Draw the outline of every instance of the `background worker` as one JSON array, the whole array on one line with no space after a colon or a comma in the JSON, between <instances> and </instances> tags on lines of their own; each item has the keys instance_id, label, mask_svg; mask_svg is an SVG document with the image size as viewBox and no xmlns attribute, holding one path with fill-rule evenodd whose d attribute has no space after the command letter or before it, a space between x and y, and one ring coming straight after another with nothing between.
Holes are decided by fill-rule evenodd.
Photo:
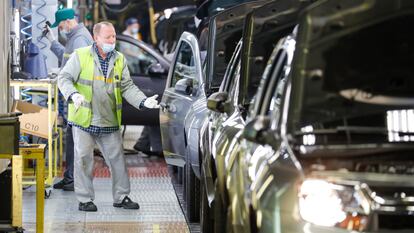
<instances>
[{"instance_id":1,"label":"background worker","mask_svg":"<svg viewBox=\"0 0 414 233\"><path fill-rule=\"evenodd\" d=\"M75 180L74 178L76 196L79 202L79 211L97 211L97 206L92 202L95 198L93 184L93 151L95 142L101 151L111 171L112 183L113 206L128 209L138 209L139 205L128 197L130 190L130 183L123 153L122 139L120 131L122 103L123 96L130 104L139 109L144 107L151 108L159 108L157 95L148 98L132 82L124 55L115 50L116 36L115 30L112 24L108 22L101 22L94 26L93 31L95 43L91 46L79 49L74 52L58 76L58 85L65 98L70 101L68 121L73 127L75 151Z\"/></svg>"},{"instance_id":2,"label":"background worker","mask_svg":"<svg viewBox=\"0 0 414 233\"><path fill-rule=\"evenodd\" d=\"M58 27L60 33L66 37L66 42L65 46L58 42L53 32L49 26L46 26L47 33L46 36L51 44L51 51L57 56L59 65L61 68L65 65L69 57L74 51L76 49L92 45L93 39L87 28L82 23L78 23L75 19L75 14L74 10L69 8L70 9L62 9L55 12L55 22L50 26L53 28ZM74 191L74 186L73 177L74 167L73 163L74 157L73 139L72 130L69 125L66 129L66 145L65 149L66 159L66 168L64 174L64 178L53 186L56 189L62 189L66 191ZM63 100L59 104L60 107L59 112L63 117L65 126L67 126ZM61 95L59 99L63 99Z\"/></svg>"},{"instance_id":3,"label":"background worker","mask_svg":"<svg viewBox=\"0 0 414 233\"><path fill-rule=\"evenodd\" d=\"M140 33L139 32L140 26L137 19L133 17L129 18L125 21L125 23L126 29L121 33L124 35L126 35L138 40L142 40L142 37Z\"/></svg>"},{"instance_id":4,"label":"background worker","mask_svg":"<svg viewBox=\"0 0 414 233\"><path fill-rule=\"evenodd\" d=\"M140 136L134 146L134 150L140 151L148 155L153 155L162 156L162 147L160 130L159 126L144 126ZM121 34L128 36L138 40L142 40L142 36L139 32L140 26L137 19L132 17L125 20L126 30ZM136 46L132 46L126 43L121 44L123 52L125 50L126 55L132 57L141 56L142 51ZM131 59L131 61L136 61L136 63L131 63L131 65L136 67L140 67L139 59Z\"/></svg>"}]
</instances>

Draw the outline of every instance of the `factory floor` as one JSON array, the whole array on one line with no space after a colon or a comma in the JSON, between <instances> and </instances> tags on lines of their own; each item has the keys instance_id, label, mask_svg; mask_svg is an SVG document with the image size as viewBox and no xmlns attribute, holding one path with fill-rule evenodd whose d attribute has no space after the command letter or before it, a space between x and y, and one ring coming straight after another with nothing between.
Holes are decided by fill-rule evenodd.
<instances>
[{"instance_id":1,"label":"factory floor","mask_svg":"<svg viewBox=\"0 0 414 233\"><path fill-rule=\"evenodd\" d=\"M75 233L96 233L123 233L142 232L147 233L169 232L174 233L189 232L185 218L176 196L167 170L167 166L163 158L151 157L138 153L126 154L126 158L131 184L131 199L138 202L140 206L140 210L126 210L112 207L111 183L109 170L102 158L95 156L95 175L94 184L96 200L94 201L98 208L98 212L84 212L78 211L78 203L73 192L58 190L52 190L50 198L45 200L45 211L44 233L62 233L66 232ZM23 194L23 226L26 232L35 232L35 186L25 190ZM128 126L124 138L124 149L131 149L139 135L142 127Z\"/></svg>"}]
</instances>

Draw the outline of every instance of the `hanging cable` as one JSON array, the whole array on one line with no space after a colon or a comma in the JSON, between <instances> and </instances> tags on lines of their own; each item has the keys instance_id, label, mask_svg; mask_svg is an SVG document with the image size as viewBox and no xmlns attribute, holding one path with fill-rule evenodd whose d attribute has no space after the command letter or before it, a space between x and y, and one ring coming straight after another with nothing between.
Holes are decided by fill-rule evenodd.
<instances>
[{"instance_id":1,"label":"hanging cable","mask_svg":"<svg viewBox=\"0 0 414 233\"><path fill-rule=\"evenodd\" d=\"M36 24L37 29L39 29L39 31L43 31L45 23L47 20L47 19L46 15L43 14L39 11L47 5L46 1L42 0L41 0L42 4L37 8L35 12L40 16L41 16L41 20L40 22ZM43 49L47 47L47 45L46 43L42 41L43 37L42 35L41 35L37 37L37 41L40 46L38 45L40 49Z\"/></svg>"},{"instance_id":2,"label":"hanging cable","mask_svg":"<svg viewBox=\"0 0 414 233\"><path fill-rule=\"evenodd\" d=\"M31 24L32 17L31 4L31 0L24 0L21 5L21 8L22 14L20 18L20 19L23 23L25 25L21 28L20 33L24 35L23 41L24 41L26 45L31 41L32 37L32 22Z\"/></svg>"},{"instance_id":3,"label":"hanging cable","mask_svg":"<svg viewBox=\"0 0 414 233\"><path fill-rule=\"evenodd\" d=\"M26 92L32 91L31 90L31 88L28 88L24 89L21 91L22 101L29 102L31 102L32 98L32 95Z\"/></svg>"},{"instance_id":4,"label":"hanging cable","mask_svg":"<svg viewBox=\"0 0 414 233\"><path fill-rule=\"evenodd\" d=\"M100 1L101 6L103 6L105 10L106 10L113 13L118 14L122 13L134 6L136 4L129 2L128 1L127 5L120 9L114 9L109 6L108 6L106 2Z\"/></svg>"}]
</instances>

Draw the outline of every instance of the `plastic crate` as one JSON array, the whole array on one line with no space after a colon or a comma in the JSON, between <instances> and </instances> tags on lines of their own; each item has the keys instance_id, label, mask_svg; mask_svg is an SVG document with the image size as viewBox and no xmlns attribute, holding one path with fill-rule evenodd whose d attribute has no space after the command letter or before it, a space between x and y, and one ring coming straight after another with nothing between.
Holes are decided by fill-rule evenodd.
<instances>
[{"instance_id":1,"label":"plastic crate","mask_svg":"<svg viewBox=\"0 0 414 233\"><path fill-rule=\"evenodd\" d=\"M0 154L8 154L15 155L19 153L19 143L20 127L19 118L16 116L10 116L10 114L6 114L4 115L0 115Z\"/></svg>"}]
</instances>

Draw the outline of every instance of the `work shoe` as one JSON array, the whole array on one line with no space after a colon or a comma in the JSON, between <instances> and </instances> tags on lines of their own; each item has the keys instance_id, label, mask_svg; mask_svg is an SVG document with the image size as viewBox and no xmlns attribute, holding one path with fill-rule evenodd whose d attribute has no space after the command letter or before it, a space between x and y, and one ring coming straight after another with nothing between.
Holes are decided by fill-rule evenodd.
<instances>
[{"instance_id":1,"label":"work shoe","mask_svg":"<svg viewBox=\"0 0 414 233\"><path fill-rule=\"evenodd\" d=\"M141 147L136 144L133 146L134 150L135 150L139 152L143 153L147 155L149 155L151 152L149 148L145 148Z\"/></svg>"},{"instance_id":2,"label":"work shoe","mask_svg":"<svg viewBox=\"0 0 414 233\"><path fill-rule=\"evenodd\" d=\"M70 182L72 183L69 183L63 186L63 190L66 191L74 191L74 182Z\"/></svg>"},{"instance_id":3,"label":"work shoe","mask_svg":"<svg viewBox=\"0 0 414 233\"><path fill-rule=\"evenodd\" d=\"M139 209L139 204L135 202L133 202L127 195L122 201L121 203L113 203L113 206L118 208L131 209Z\"/></svg>"},{"instance_id":4,"label":"work shoe","mask_svg":"<svg viewBox=\"0 0 414 233\"><path fill-rule=\"evenodd\" d=\"M91 201L89 202L83 203L79 203L79 210L81 211L92 212L96 212L97 210L97 206Z\"/></svg>"},{"instance_id":5,"label":"work shoe","mask_svg":"<svg viewBox=\"0 0 414 233\"><path fill-rule=\"evenodd\" d=\"M62 180L55 184L53 186L54 189L63 189L65 185L67 185L72 183L73 186L73 181L69 182L64 179L62 179Z\"/></svg>"},{"instance_id":6,"label":"work shoe","mask_svg":"<svg viewBox=\"0 0 414 233\"><path fill-rule=\"evenodd\" d=\"M149 155L159 157L164 157L163 152L161 151L151 151Z\"/></svg>"}]
</instances>

